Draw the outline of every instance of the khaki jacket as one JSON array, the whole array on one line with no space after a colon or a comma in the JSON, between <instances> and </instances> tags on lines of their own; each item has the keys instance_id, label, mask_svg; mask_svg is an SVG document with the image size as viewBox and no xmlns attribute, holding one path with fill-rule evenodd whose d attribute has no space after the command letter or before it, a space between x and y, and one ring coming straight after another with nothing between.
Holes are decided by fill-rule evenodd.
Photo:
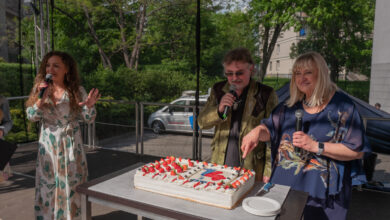
<instances>
[{"instance_id":1,"label":"khaki jacket","mask_svg":"<svg viewBox=\"0 0 390 220\"><path fill-rule=\"evenodd\" d=\"M221 119L218 114L218 106L219 102L218 97L221 98L221 93L224 94L229 92L229 84L225 81L214 85L211 93L205 106L199 115L198 123L201 129L209 129L215 126L215 134L211 145L212 153L211 162L219 164L224 164L231 122L231 114L229 114L225 120ZM278 99L276 93L272 88L257 82L251 79L243 113L239 142L239 151L242 156L241 145L243 137L247 134L254 128L260 124L261 119L268 118L272 110L278 103ZM247 156L244 162L244 168L249 169L254 169L256 173L256 180L262 180L262 175L270 177L271 172L271 152L269 148L266 148L266 144L259 142L258 146L250 153ZM258 103L256 97L257 98L259 87L261 91L267 90L270 91L268 100L263 101L265 107Z\"/></svg>"}]
</instances>

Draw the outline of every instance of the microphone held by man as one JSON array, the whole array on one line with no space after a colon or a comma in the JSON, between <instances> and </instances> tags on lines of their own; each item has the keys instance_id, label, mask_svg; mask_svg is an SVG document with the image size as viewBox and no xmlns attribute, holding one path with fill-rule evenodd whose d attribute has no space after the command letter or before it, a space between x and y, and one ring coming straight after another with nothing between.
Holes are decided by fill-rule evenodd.
<instances>
[{"instance_id":1,"label":"microphone held by man","mask_svg":"<svg viewBox=\"0 0 390 220\"><path fill-rule=\"evenodd\" d=\"M237 97L237 93L235 92L236 88L236 86L232 84L233 85L230 85L229 89L229 93L233 95L236 99ZM226 119L229 111L230 107L229 105L226 105L223 112L222 117L224 119Z\"/></svg>"}]
</instances>

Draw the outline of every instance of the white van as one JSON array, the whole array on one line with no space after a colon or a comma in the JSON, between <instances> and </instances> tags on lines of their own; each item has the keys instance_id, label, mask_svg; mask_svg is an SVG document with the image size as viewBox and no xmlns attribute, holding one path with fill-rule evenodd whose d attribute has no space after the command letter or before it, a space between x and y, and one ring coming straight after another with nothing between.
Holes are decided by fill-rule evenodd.
<instances>
[{"instance_id":1,"label":"white van","mask_svg":"<svg viewBox=\"0 0 390 220\"><path fill-rule=\"evenodd\" d=\"M190 121L192 121L193 113L193 109L190 107L174 107L164 106L164 107L153 113L149 116L148 121L148 126L152 129L154 133L159 134L165 131L190 132L193 132L192 127ZM170 104L181 105L195 105L195 91L184 91L181 97L171 102ZM199 95L199 104L200 108L206 104L209 95ZM202 134L214 135L214 129L209 129L207 130L202 130Z\"/></svg>"}]
</instances>

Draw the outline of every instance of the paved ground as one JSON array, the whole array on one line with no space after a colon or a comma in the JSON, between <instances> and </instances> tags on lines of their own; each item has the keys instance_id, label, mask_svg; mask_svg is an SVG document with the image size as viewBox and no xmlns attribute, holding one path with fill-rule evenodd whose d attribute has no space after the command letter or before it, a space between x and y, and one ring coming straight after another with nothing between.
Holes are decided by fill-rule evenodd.
<instances>
[{"instance_id":1,"label":"paved ground","mask_svg":"<svg viewBox=\"0 0 390 220\"><path fill-rule=\"evenodd\" d=\"M149 131L145 130L144 137L144 149L143 153L149 155L164 157L167 155L174 155L178 157L188 158L192 157L192 134L184 134L170 133L161 135L157 135ZM135 134L131 135L124 134L124 135L117 136L102 140L96 140L96 145L100 146L106 149L110 149L128 152L132 153L136 153L136 138ZM212 138L210 137L202 137L202 160L210 160L211 151L210 147ZM141 152L141 140L139 140L139 152Z\"/></svg>"},{"instance_id":2,"label":"paved ground","mask_svg":"<svg viewBox=\"0 0 390 220\"><path fill-rule=\"evenodd\" d=\"M6 220L33 219L34 187L35 163L37 152L37 143L33 143L20 146L10 162L15 173L8 181L0 183L0 220ZM141 158L135 154L129 152L106 149L92 149L87 151L87 156L89 171L89 179L93 179L113 172L124 168L140 161L153 161L159 157L145 156ZM381 192L366 190L360 191L354 190L352 197L351 206L348 219L352 220L359 219L376 219L380 220L390 219L390 213L389 209L390 199L390 193ZM191 151L184 150L183 146L188 146L184 149L191 149L191 144L187 145L180 145L189 141L187 139L192 140L192 136L184 136L172 134L168 134L156 136L149 134L149 138L145 138L145 154L151 153L165 149L165 152L190 153ZM92 207L93 220L107 220L136 219L136 216L124 212L93 204ZM374 180L383 182L390 183L390 155L378 155L376 170L374 174ZM209 150L203 149L204 157L209 159ZM210 139L203 140L209 147ZM159 142L159 145L151 144Z\"/></svg>"}]
</instances>

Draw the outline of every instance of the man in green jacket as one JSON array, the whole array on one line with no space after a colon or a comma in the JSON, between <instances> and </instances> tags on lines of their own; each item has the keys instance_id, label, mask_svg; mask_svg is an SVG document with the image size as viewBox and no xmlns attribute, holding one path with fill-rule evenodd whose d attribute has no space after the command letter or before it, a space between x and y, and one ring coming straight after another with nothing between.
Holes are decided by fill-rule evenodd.
<instances>
[{"instance_id":1,"label":"man in green jacket","mask_svg":"<svg viewBox=\"0 0 390 220\"><path fill-rule=\"evenodd\" d=\"M269 117L270 113L278 103L276 93L272 88L255 81L251 78L254 72L254 64L250 52L244 48L238 48L228 52L225 56L223 62L224 70L227 80L215 84L212 89L211 93L205 106L199 115L198 123L201 129L209 129L215 126L215 134L211 145L212 151L212 156L211 161L220 164L225 164L229 166L239 167L243 163L245 169L254 169L256 173L256 180L262 180L268 183L271 172L271 156L270 149L265 147L265 143L260 143L243 161L241 149L240 149L242 138L255 127L260 124L261 119Z\"/></svg>"}]
</instances>

